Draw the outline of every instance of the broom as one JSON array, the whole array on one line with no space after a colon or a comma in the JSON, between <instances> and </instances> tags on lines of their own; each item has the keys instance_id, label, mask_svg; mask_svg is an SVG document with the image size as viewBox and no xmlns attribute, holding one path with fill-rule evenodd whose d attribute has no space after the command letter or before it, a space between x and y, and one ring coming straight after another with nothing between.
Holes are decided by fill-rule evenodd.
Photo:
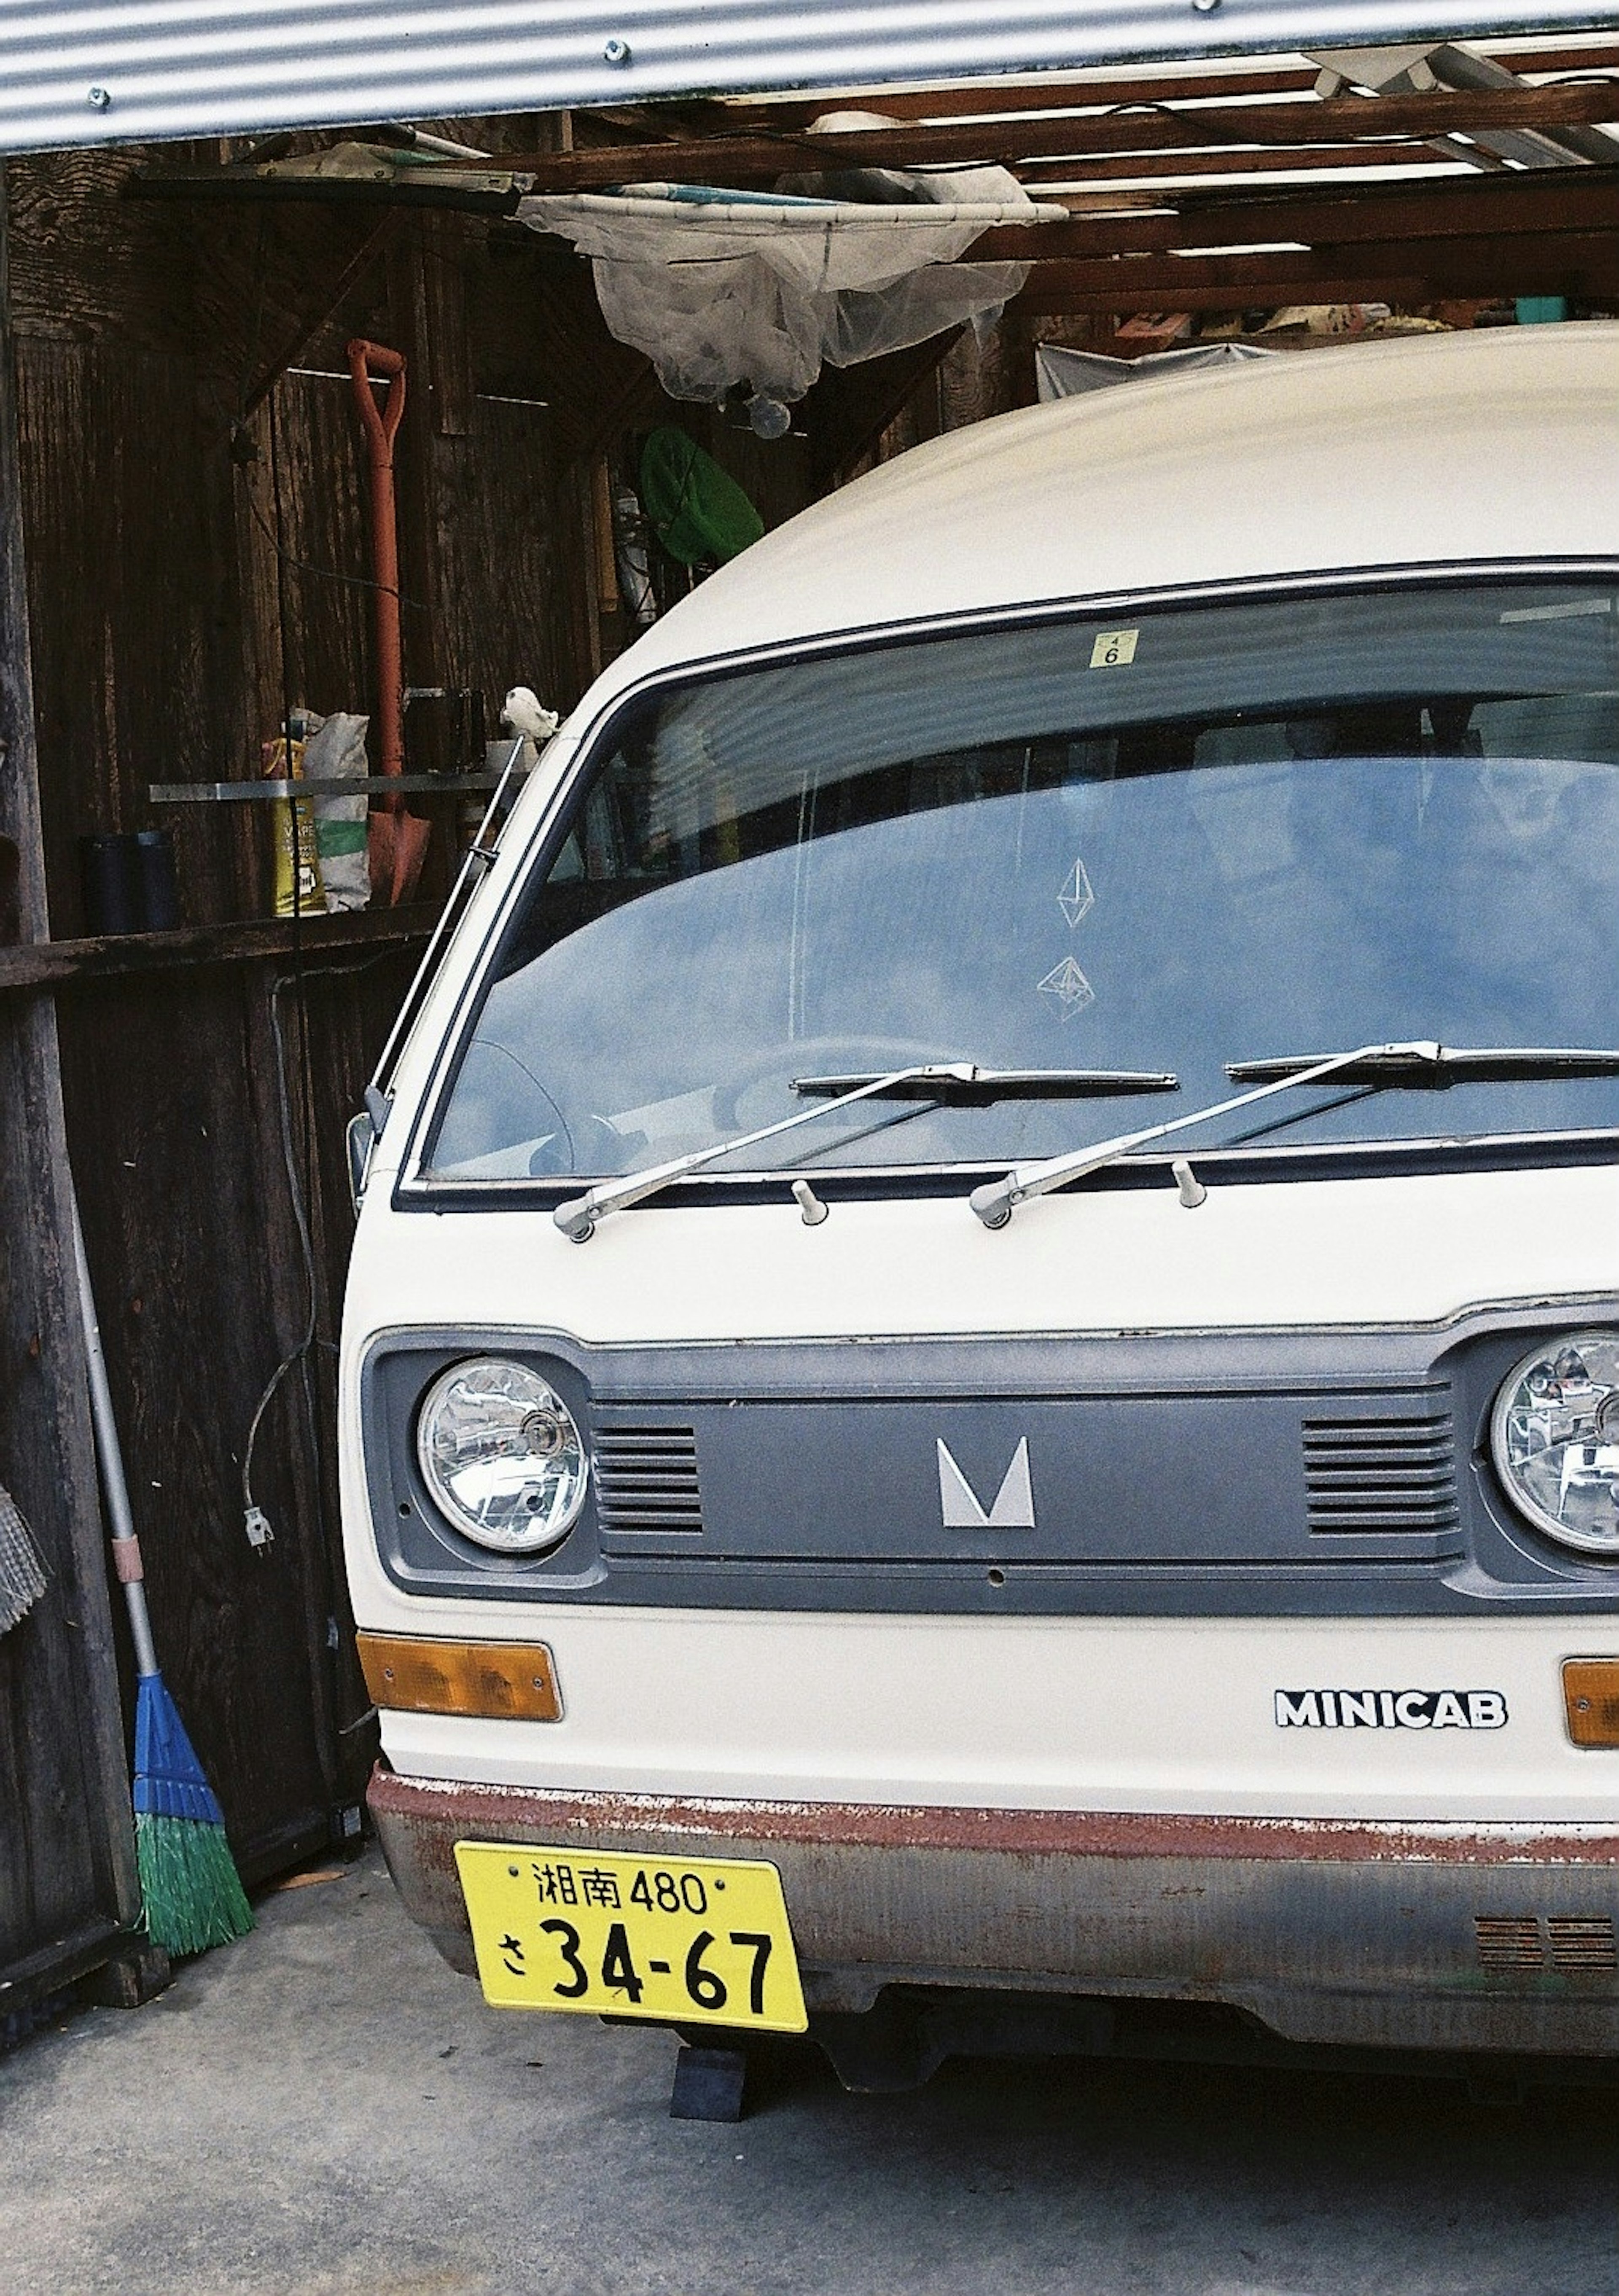
<instances>
[{"instance_id":1,"label":"broom","mask_svg":"<svg viewBox=\"0 0 1619 2296\"><path fill-rule=\"evenodd\" d=\"M10 1493L0 1484L0 1636L16 1625L45 1591L47 1582L42 1559L26 1522Z\"/></svg>"},{"instance_id":2,"label":"broom","mask_svg":"<svg viewBox=\"0 0 1619 2296\"><path fill-rule=\"evenodd\" d=\"M246 1934L255 1924L225 1836L223 1816L159 1669L143 1581L143 1571L98 1326L87 1259L75 1198L72 1214L80 1308L87 1352L96 1449L111 1526L111 1550L115 1570L127 1598L137 1671L137 1692L133 1787L136 1855L146 1930L153 1942L171 1956L194 1955Z\"/></svg>"}]
</instances>

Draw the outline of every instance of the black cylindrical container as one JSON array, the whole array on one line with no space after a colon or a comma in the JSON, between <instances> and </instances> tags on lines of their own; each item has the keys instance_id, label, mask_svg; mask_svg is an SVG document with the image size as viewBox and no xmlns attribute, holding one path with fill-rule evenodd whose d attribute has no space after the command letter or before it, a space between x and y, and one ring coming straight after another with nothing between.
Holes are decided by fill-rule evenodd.
<instances>
[{"instance_id":1,"label":"black cylindrical container","mask_svg":"<svg viewBox=\"0 0 1619 2296\"><path fill-rule=\"evenodd\" d=\"M94 936L131 933L143 929L137 840L133 834L84 835L79 840L86 929Z\"/></svg>"},{"instance_id":2,"label":"black cylindrical container","mask_svg":"<svg viewBox=\"0 0 1619 2296\"><path fill-rule=\"evenodd\" d=\"M136 839L142 923L145 931L158 931L176 929L181 922L176 861L170 832L160 828L138 832Z\"/></svg>"}]
</instances>

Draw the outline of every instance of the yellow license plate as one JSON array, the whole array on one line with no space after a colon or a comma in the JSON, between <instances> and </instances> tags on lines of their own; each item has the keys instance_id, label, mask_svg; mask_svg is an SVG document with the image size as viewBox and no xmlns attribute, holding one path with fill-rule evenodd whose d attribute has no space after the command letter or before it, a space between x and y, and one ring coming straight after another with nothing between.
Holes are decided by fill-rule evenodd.
<instances>
[{"instance_id":1,"label":"yellow license plate","mask_svg":"<svg viewBox=\"0 0 1619 2296\"><path fill-rule=\"evenodd\" d=\"M627 1854L462 1841L454 1846L484 1994L491 2005L797 2033L808 2026L779 1872L768 1862L656 1858Z\"/></svg>"}]
</instances>

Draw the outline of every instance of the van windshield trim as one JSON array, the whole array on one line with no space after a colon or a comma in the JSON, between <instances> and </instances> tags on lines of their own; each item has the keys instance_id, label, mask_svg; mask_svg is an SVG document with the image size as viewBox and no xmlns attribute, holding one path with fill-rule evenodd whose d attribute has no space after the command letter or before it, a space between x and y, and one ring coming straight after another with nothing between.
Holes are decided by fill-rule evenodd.
<instances>
[{"instance_id":1,"label":"van windshield trim","mask_svg":"<svg viewBox=\"0 0 1619 2296\"><path fill-rule=\"evenodd\" d=\"M1162 1185L1174 1190L1173 1163L1188 1160L1198 1175L1218 1173L1224 1185L1303 1183L1335 1179L1489 1169L1595 1167L1619 1161L1619 1127L1538 1131L1414 1136L1323 1144L1239 1142L1222 1145L1137 1152L1066 1182L1057 1193L1099 1193ZM913 1198L961 1202L963 1185L1004 1177L1005 1160L921 1165L814 1166L814 1193L832 1201ZM547 1177L518 1182L460 1178L398 1194L398 1208L436 1211L504 1208L547 1213L579 1189L577 1181ZM686 1176L658 1193L651 1209L683 1209L707 1201L793 1204L791 1184L801 1173L788 1168L732 1172L703 1171Z\"/></svg>"},{"instance_id":2,"label":"van windshield trim","mask_svg":"<svg viewBox=\"0 0 1619 2296\"><path fill-rule=\"evenodd\" d=\"M568 839L579 794L590 787L609 743L632 711L706 683L838 657L877 653L936 638L1060 627L1116 614L1361 594L1441 590L1496 582L1619 581L1619 554L1468 560L1305 570L1008 603L838 631L797 635L727 653L664 664L609 693L574 739L564 777L551 794L496 908L481 920L478 939L463 968L433 1067L416 1099L391 1194L395 1204L448 1207L452 1201L553 1206L576 1189L581 1176L485 1180L434 1172L426 1162L473 1031L486 986L532 892ZM1488 1161L1490 1152L1619 1146L1619 1128L1588 1127L1545 1131L1412 1136L1332 1144L1234 1144L1198 1151L1199 1160L1355 1164L1416 1151ZM904 1166L816 1166L815 1181L845 1192L903 1183L921 1191L1005 1172L1004 1156ZM701 1174L682 1183L678 1192L787 1186L792 1174L766 1170ZM1113 1171L1140 1169L1166 1159L1130 1156Z\"/></svg>"}]
</instances>

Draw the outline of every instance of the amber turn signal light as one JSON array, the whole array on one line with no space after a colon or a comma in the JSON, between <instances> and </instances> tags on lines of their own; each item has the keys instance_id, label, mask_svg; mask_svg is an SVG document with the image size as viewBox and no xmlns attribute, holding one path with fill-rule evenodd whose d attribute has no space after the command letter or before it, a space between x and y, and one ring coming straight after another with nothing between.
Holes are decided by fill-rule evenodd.
<instances>
[{"instance_id":1,"label":"amber turn signal light","mask_svg":"<svg viewBox=\"0 0 1619 2296\"><path fill-rule=\"evenodd\" d=\"M1619 1658L1608 1659L1570 1659L1563 1664L1563 1683L1567 1727L1572 1742L1580 1747L1619 1749Z\"/></svg>"},{"instance_id":2,"label":"amber turn signal light","mask_svg":"<svg viewBox=\"0 0 1619 2296\"><path fill-rule=\"evenodd\" d=\"M360 1631L356 1637L366 1685L373 1703L379 1708L469 1717L553 1721L560 1718L561 1707L552 1655L547 1646L497 1643L469 1643L387 1636Z\"/></svg>"}]
</instances>

